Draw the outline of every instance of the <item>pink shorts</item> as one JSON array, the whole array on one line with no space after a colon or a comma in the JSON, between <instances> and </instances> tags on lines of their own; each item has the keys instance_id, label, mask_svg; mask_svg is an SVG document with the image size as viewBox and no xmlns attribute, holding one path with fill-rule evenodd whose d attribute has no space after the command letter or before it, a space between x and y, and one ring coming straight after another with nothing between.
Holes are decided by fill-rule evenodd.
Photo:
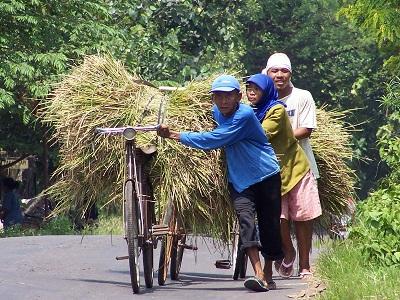
<instances>
[{"instance_id":1,"label":"pink shorts","mask_svg":"<svg viewBox=\"0 0 400 300\"><path fill-rule=\"evenodd\" d=\"M306 221L314 219L322 214L321 206L318 191L317 182L314 176L310 170L288 193L282 196L281 211L281 218L288 220L299 221Z\"/></svg>"}]
</instances>

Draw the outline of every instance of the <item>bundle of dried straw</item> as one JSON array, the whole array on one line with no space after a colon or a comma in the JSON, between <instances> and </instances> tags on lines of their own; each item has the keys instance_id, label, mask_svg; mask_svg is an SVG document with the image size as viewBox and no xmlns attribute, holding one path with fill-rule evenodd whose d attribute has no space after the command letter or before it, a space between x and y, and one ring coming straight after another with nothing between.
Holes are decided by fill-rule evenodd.
<instances>
[{"instance_id":1,"label":"bundle of dried straw","mask_svg":"<svg viewBox=\"0 0 400 300\"><path fill-rule=\"evenodd\" d=\"M53 137L60 147L60 163L54 175L54 184L47 190L47 194L57 202L55 213L74 211L82 215L93 203L106 205L110 203L121 204L124 172L124 151L122 138L98 136L93 132L96 127L111 127L131 125L155 125L158 121L160 104L165 103L165 121L173 128L181 130L200 130L209 129L214 126L211 116L211 101L208 93L210 81L192 82L183 90L164 95L157 89L144 84L139 77L130 75L121 64L109 57L87 56L82 64L78 66L57 85L42 107L43 122L54 128ZM227 196L226 178L220 151L203 151L190 149L173 141L160 139L153 133L146 133L138 136L137 140L138 146L157 145L157 155L151 165L150 173L158 206L158 211L162 211L169 199L173 201L189 230L214 235L224 239L228 238L228 228L233 216L229 200Z\"/></svg>"},{"instance_id":2,"label":"bundle of dried straw","mask_svg":"<svg viewBox=\"0 0 400 300\"><path fill-rule=\"evenodd\" d=\"M54 128L53 137L60 147L60 163L54 175L54 184L46 191L57 203L56 212L72 210L82 213L94 203L109 204L122 202L122 189L124 170L124 154L122 138L97 136L93 133L96 127L109 127L129 125L154 125L158 121L160 104L165 103L164 122L170 125L172 129L200 131L208 130L214 127L211 115L211 101L208 93L212 79L190 82L184 90L172 92L165 96L157 89L144 84L139 77L129 74L122 65L109 57L95 56L87 56L82 64L78 66L57 85L42 107L43 122ZM143 146L150 144L157 145L157 155L151 165L151 176L158 205L158 210L162 211L168 200L173 200L189 230L213 235L226 241L233 214L228 195L224 164L219 150L206 152L188 148L171 140L161 140L151 133L138 135L138 145ZM343 113L326 111L320 108L318 114L319 129L312 134L312 142L321 174L319 186L323 208L326 214L341 215L347 208L347 199L353 195L354 177L353 171L346 165L346 160L351 159L350 136L342 121Z\"/></svg>"}]
</instances>

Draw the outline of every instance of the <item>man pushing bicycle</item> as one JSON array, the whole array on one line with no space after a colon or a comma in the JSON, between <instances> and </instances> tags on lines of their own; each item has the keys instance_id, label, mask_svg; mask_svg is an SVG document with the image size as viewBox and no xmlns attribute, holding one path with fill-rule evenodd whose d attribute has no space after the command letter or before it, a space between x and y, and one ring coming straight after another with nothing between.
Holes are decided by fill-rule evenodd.
<instances>
[{"instance_id":1,"label":"man pushing bicycle","mask_svg":"<svg viewBox=\"0 0 400 300\"><path fill-rule=\"evenodd\" d=\"M251 107L240 102L242 97L239 83L236 78L230 75L221 75L212 82L211 97L214 104L212 111L217 126L214 130L206 132L176 132L169 129L168 125L162 124L157 131L159 136L176 140L187 146L204 150L223 148L225 152L228 172L229 193L239 221L242 247L249 257L256 275L246 280L244 284L246 288L259 292L268 291L268 286L274 287L275 283L264 274L259 255L259 249L267 264L284 257L281 246L280 225L281 203L281 182L279 165L273 149ZM257 213L260 242L256 235L255 217Z\"/></svg>"}]
</instances>

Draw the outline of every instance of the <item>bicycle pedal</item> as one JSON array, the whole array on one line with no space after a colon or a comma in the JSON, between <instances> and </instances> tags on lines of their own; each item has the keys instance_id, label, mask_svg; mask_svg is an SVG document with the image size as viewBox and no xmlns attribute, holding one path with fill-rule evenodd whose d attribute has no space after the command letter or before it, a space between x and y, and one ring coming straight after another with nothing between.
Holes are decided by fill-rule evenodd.
<instances>
[{"instance_id":1,"label":"bicycle pedal","mask_svg":"<svg viewBox=\"0 0 400 300\"><path fill-rule=\"evenodd\" d=\"M231 264L230 260L226 259L222 259L224 260L217 260L215 263L216 268L223 269L229 269L231 268Z\"/></svg>"},{"instance_id":2,"label":"bicycle pedal","mask_svg":"<svg viewBox=\"0 0 400 300\"><path fill-rule=\"evenodd\" d=\"M198 250L198 247L191 245L184 244L180 244L177 246L184 248L184 249L193 250L195 251Z\"/></svg>"},{"instance_id":3,"label":"bicycle pedal","mask_svg":"<svg viewBox=\"0 0 400 300\"><path fill-rule=\"evenodd\" d=\"M118 256L117 255L116 260L122 260L129 259L129 256Z\"/></svg>"}]
</instances>

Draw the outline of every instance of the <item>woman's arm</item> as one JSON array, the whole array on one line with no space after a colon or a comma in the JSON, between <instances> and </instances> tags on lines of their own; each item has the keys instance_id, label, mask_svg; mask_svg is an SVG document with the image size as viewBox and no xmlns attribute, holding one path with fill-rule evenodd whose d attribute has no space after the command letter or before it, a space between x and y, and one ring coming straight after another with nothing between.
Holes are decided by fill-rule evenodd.
<instances>
[{"instance_id":1,"label":"woman's arm","mask_svg":"<svg viewBox=\"0 0 400 300\"><path fill-rule=\"evenodd\" d=\"M269 112L267 114L262 123L262 126L269 140L273 139L278 134L281 129L282 120L285 116L286 112L284 107L280 105L276 105L276 106L271 108Z\"/></svg>"}]
</instances>

